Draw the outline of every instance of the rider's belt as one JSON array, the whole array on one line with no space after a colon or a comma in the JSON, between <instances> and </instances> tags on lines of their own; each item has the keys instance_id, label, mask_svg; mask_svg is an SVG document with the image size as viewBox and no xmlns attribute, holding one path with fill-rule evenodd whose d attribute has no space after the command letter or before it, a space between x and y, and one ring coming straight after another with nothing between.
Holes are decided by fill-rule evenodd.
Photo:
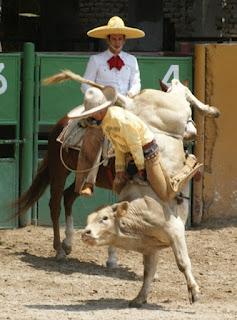
<instances>
[{"instance_id":1,"label":"rider's belt","mask_svg":"<svg viewBox=\"0 0 237 320\"><path fill-rule=\"evenodd\" d=\"M153 139L152 141L148 143L143 146L143 151L145 159L148 160L153 158L158 154L159 150L158 146L155 140Z\"/></svg>"}]
</instances>

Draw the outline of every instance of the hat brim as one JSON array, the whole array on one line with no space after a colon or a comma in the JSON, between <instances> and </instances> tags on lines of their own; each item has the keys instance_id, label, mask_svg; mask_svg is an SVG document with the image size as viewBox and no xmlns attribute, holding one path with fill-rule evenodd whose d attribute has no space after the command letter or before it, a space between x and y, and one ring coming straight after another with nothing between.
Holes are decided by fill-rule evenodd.
<instances>
[{"instance_id":1,"label":"hat brim","mask_svg":"<svg viewBox=\"0 0 237 320\"><path fill-rule=\"evenodd\" d=\"M140 29L128 27L114 28L106 26L102 26L93 29L87 32L87 34L89 37L105 39L108 35L115 34L119 34L126 35L124 36L128 39L132 39L144 37L145 35L144 31L140 30Z\"/></svg>"},{"instance_id":2,"label":"hat brim","mask_svg":"<svg viewBox=\"0 0 237 320\"><path fill-rule=\"evenodd\" d=\"M98 106L87 111L85 111L85 109L84 105L81 105L76 107L70 111L67 115L67 117L71 119L74 118L81 119L86 118L93 114L94 113L106 108L112 105L113 102L111 101L106 101L106 102Z\"/></svg>"}]
</instances>

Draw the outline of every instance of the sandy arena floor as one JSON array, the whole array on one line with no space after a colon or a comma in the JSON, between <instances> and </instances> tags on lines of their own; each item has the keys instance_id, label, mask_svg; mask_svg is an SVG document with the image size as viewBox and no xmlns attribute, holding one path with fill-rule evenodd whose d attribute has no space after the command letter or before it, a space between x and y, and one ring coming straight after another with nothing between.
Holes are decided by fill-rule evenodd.
<instances>
[{"instance_id":1,"label":"sandy arena floor","mask_svg":"<svg viewBox=\"0 0 237 320\"><path fill-rule=\"evenodd\" d=\"M229 221L220 221L213 224L207 224L197 229L187 230L187 241L193 268L194 275L201 288L201 294L200 301L193 305L189 304L184 276L177 269L172 252L168 249L161 252L158 268L158 278L154 281L147 305L140 309L128 309L128 301L135 297L141 285L142 273L142 256L136 253L119 250L119 269L109 270L104 267L107 255L107 248L91 248L83 244L80 238L80 230L76 230L74 246L72 254L64 261L59 262L55 260L52 245L52 229L32 226L14 230L0 230L0 320L24 320L69 320L73 319L82 320L96 319L111 320L115 319L158 320L166 319L170 320L203 319L201 320L237 319L237 219Z\"/></svg>"}]
</instances>

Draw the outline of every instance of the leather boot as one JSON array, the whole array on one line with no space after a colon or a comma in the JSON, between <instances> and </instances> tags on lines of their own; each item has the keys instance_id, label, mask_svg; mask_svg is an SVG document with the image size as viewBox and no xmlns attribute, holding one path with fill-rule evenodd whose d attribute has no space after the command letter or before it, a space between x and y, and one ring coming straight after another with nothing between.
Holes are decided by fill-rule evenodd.
<instances>
[{"instance_id":1,"label":"leather boot","mask_svg":"<svg viewBox=\"0 0 237 320\"><path fill-rule=\"evenodd\" d=\"M190 154L186 159L184 167L181 169L179 173L178 173L170 179L170 182L172 190L177 193L178 192L184 187L187 183L198 171L203 164L198 163L196 158L194 155Z\"/></svg>"},{"instance_id":2,"label":"leather boot","mask_svg":"<svg viewBox=\"0 0 237 320\"><path fill-rule=\"evenodd\" d=\"M175 198L177 194L191 178L192 178L202 165L198 163L194 155L189 155L186 160L184 167L182 168L180 172L171 178L168 175L161 165L159 159L159 155L157 155L150 159L146 159L145 164L146 164L147 180L149 181L152 188L161 200L165 201L165 202Z\"/></svg>"},{"instance_id":3,"label":"leather boot","mask_svg":"<svg viewBox=\"0 0 237 320\"><path fill-rule=\"evenodd\" d=\"M80 195L88 197L92 196L93 192L93 185L89 183L85 183L81 191L80 190Z\"/></svg>"}]
</instances>

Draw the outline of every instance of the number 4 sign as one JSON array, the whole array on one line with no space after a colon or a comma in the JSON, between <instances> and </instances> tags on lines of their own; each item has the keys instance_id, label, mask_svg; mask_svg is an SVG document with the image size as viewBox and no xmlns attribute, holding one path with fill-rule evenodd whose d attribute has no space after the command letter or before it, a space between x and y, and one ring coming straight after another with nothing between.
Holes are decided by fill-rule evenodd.
<instances>
[{"instance_id":1,"label":"number 4 sign","mask_svg":"<svg viewBox=\"0 0 237 320\"><path fill-rule=\"evenodd\" d=\"M169 86L171 84L171 80L174 79L178 79L179 81L179 65L170 65L169 69L168 70L162 80L165 84Z\"/></svg>"}]
</instances>

